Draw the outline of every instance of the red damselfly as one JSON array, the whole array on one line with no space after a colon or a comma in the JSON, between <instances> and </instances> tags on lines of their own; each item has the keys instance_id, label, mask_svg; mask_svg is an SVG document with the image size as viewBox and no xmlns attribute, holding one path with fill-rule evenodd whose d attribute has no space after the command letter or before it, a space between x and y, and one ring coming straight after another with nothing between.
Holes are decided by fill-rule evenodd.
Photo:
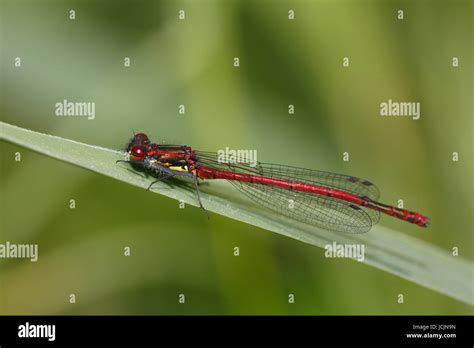
<instances>
[{"instance_id":1,"label":"red damselfly","mask_svg":"<svg viewBox=\"0 0 474 348\"><path fill-rule=\"evenodd\" d=\"M351 233L363 233L369 231L372 226L378 222L381 213L425 227L430 223L430 219L422 214L377 202L380 193L375 185L368 181L356 177L283 165L269 164L258 162L252 164L223 162L218 157L217 153L197 151L188 146L155 144L143 133L138 133L128 142L127 149L130 163L151 173L157 179L148 186L148 190L156 182L171 178L180 177L192 180L196 188L197 198L201 207L204 209L199 195L198 180L217 179L225 179L240 191L259 204L290 218L330 230Z\"/></svg>"}]
</instances>

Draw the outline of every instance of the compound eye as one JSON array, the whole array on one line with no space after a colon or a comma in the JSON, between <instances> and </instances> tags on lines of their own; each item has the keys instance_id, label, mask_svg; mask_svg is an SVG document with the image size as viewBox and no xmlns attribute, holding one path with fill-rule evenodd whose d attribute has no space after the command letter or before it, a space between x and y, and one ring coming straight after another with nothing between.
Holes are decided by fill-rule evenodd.
<instances>
[{"instance_id":1,"label":"compound eye","mask_svg":"<svg viewBox=\"0 0 474 348\"><path fill-rule=\"evenodd\" d=\"M145 150L140 146L133 146L130 152L130 155L133 160L137 161L141 161L144 159L145 155Z\"/></svg>"},{"instance_id":2,"label":"compound eye","mask_svg":"<svg viewBox=\"0 0 474 348\"><path fill-rule=\"evenodd\" d=\"M149 139L146 134L142 133L136 133L134 137L134 142L137 144L147 144L149 143Z\"/></svg>"}]
</instances>

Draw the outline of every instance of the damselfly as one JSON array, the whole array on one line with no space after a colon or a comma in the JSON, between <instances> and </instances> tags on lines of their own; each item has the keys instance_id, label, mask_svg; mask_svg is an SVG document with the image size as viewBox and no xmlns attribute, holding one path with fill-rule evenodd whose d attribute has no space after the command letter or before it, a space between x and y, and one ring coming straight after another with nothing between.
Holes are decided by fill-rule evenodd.
<instances>
[{"instance_id":1,"label":"damselfly","mask_svg":"<svg viewBox=\"0 0 474 348\"><path fill-rule=\"evenodd\" d=\"M155 144L143 133L137 133L130 141L127 148L130 163L151 173L156 179L148 188L158 181L179 177L192 180L195 186L199 204L204 210L199 193L198 180L225 179L255 202L278 213L303 222L330 230L351 233L363 233L369 231L372 226L379 222L380 212L425 228L430 223L430 219L422 214L377 202L380 192L373 183L356 177L283 165L257 163L231 163L220 159L216 153L197 151L188 146Z\"/></svg>"}]
</instances>

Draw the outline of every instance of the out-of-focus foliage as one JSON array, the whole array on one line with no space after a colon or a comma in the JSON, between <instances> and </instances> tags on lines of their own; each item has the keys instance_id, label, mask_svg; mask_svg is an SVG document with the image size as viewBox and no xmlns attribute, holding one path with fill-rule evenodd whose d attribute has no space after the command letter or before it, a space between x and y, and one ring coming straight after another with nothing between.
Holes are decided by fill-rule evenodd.
<instances>
[{"instance_id":1,"label":"out-of-focus foliage","mask_svg":"<svg viewBox=\"0 0 474 348\"><path fill-rule=\"evenodd\" d=\"M385 217L381 223L449 250L458 246L462 257L473 260L472 181L472 4L468 1L180 1L1 1L1 120L19 126L110 148L122 148L134 131L146 131L157 141L189 144L204 150L232 148L257 149L260 160L352 174L375 181L382 191L382 202L394 204L402 198L406 207L428 213L433 223L427 230ZM1 240L40 244L40 259L36 264L20 260L0 261L0 312L8 314L94 313L115 314L458 314L473 313L468 306L352 260L326 259L320 249L212 214L208 222L196 208L179 209L176 202L1 142ZM389 99L421 102L421 120L380 117L379 104ZM63 100L96 102L95 120L55 116L55 103ZM131 257L123 257L124 245L133 248ZM186 294L186 305L178 304L178 293ZM350 162L342 162L342 152L350 152ZM77 304L68 303L69 294L76 293ZM397 304L397 294L405 294L405 304ZM14 68L14 58L21 57L22 68ZM288 305L288 293L295 294L296 302ZM131 57L131 67L123 67L124 57ZM343 57L350 57L350 67L342 67ZM452 57L459 57L460 67L452 67ZM233 57L240 57L240 68L233 67ZM295 105L295 115L288 115L288 104ZM76 199L76 210L69 209L69 199ZM13 160L17 150L23 155L20 163ZM76 10L76 20L69 20L69 10ZM295 10L295 20L288 20L288 10ZM404 20L397 20L397 10L404 10ZM459 162L452 162L452 152L459 152ZM240 247L240 257L233 256L234 246ZM185 20L178 20L179 10L185 10ZM178 113L179 104L187 107L184 115Z\"/></svg>"}]
</instances>

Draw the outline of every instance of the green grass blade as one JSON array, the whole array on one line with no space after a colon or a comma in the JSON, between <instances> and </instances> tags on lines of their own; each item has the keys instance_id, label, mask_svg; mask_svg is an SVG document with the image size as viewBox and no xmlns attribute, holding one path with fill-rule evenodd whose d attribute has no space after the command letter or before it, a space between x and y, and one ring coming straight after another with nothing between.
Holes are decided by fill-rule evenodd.
<instances>
[{"instance_id":1,"label":"green grass blade","mask_svg":"<svg viewBox=\"0 0 474 348\"><path fill-rule=\"evenodd\" d=\"M201 197L203 204L209 211L305 242L323 248L334 241L341 244L365 243L365 263L466 303L474 304L473 281L474 266L469 262L437 247L399 232L380 226L375 227L371 232L363 235L340 234L316 228L284 217L253 204L231 190L227 182L213 182L208 188L204 184ZM4 123L0 123L0 138L7 141L49 156L131 184L145 189L153 179L135 174L127 165L114 163L117 159L124 159L124 153L32 131ZM195 194L190 186L178 185L171 191L166 183L158 183L153 186L153 191L177 200L182 200L188 204L197 206ZM429 233L423 230L422 234Z\"/></svg>"}]
</instances>

